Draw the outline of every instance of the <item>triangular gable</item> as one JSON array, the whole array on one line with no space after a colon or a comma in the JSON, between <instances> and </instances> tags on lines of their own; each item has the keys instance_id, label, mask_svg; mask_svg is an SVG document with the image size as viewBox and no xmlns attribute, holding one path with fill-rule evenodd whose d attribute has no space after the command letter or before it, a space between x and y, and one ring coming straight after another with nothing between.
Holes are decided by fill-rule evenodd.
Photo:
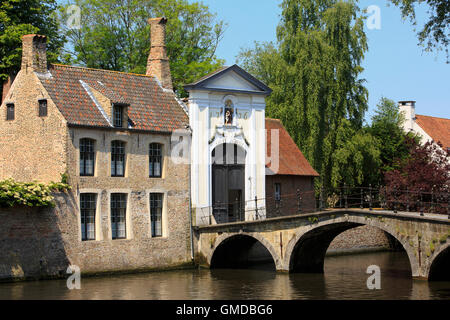
<instances>
[{"instance_id":1,"label":"triangular gable","mask_svg":"<svg viewBox=\"0 0 450 320\"><path fill-rule=\"evenodd\" d=\"M269 95L272 90L263 83L238 66L236 65L232 65L234 66L221 68L193 83L184 86L187 91L194 90L224 91L227 91L258 94Z\"/></svg>"}]
</instances>

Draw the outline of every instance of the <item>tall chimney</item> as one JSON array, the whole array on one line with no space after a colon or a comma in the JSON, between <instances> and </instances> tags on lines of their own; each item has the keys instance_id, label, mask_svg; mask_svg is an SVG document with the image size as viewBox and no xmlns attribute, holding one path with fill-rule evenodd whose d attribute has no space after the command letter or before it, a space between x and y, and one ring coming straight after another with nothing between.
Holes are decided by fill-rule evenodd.
<instances>
[{"instance_id":1,"label":"tall chimney","mask_svg":"<svg viewBox=\"0 0 450 320\"><path fill-rule=\"evenodd\" d=\"M403 112L405 117L405 121L403 125L406 131L412 131L413 129L414 122L416 117L415 114L415 102L417 101L398 101L400 112Z\"/></svg>"},{"instance_id":2,"label":"tall chimney","mask_svg":"<svg viewBox=\"0 0 450 320\"><path fill-rule=\"evenodd\" d=\"M47 71L46 41L46 36L42 35L31 34L22 36L22 63L21 68L27 72L29 71L33 71L41 73L46 73Z\"/></svg>"},{"instance_id":3,"label":"tall chimney","mask_svg":"<svg viewBox=\"0 0 450 320\"><path fill-rule=\"evenodd\" d=\"M153 18L148 20L151 27L151 46L150 53L148 58L146 74L150 76L155 76L160 82L163 88L173 90L172 80L171 76L169 60L167 56L165 40L167 18Z\"/></svg>"}]
</instances>

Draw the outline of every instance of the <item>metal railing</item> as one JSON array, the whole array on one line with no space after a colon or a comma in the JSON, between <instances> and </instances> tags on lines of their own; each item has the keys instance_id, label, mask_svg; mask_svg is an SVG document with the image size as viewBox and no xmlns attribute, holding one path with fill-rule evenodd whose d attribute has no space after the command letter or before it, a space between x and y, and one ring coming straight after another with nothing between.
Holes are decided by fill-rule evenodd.
<instances>
[{"instance_id":1,"label":"metal railing","mask_svg":"<svg viewBox=\"0 0 450 320\"><path fill-rule=\"evenodd\" d=\"M422 216L426 213L430 213L446 215L450 220L450 193L441 191L410 190L406 190L384 187L349 187L345 185L343 187L329 189L321 188L317 191L312 190L302 191L298 189L294 193L262 198L256 198L245 201L236 201L225 203L215 203L210 207L198 208L197 213L200 217L200 225L209 225L243 221L253 221L268 218L315 212L330 209L338 209L353 208L373 210L388 210L396 213L400 211L409 212L415 212Z\"/></svg>"}]
</instances>

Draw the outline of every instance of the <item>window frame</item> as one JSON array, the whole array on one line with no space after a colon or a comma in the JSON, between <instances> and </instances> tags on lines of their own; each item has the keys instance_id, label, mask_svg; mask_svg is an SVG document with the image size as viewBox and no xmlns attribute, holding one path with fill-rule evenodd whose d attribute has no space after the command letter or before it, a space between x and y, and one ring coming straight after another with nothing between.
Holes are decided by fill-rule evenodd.
<instances>
[{"instance_id":1,"label":"window frame","mask_svg":"<svg viewBox=\"0 0 450 320\"><path fill-rule=\"evenodd\" d=\"M150 230L152 238L160 238L164 236L163 214L164 204L164 193L154 192L156 193L150 193L150 223ZM157 224L158 220L160 222L159 231Z\"/></svg>"},{"instance_id":2,"label":"window frame","mask_svg":"<svg viewBox=\"0 0 450 320\"><path fill-rule=\"evenodd\" d=\"M125 177L126 165L126 142L119 140L115 140L111 141L111 163L110 161L111 167L111 177ZM122 163L122 168L123 166L122 174L117 174L117 163L121 161ZM117 151L119 150L123 150L123 153L118 153ZM114 146L114 144L120 144L120 146ZM122 160L118 160L117 157L122 158Z\"/></svg>"},{"instance_id":3,"label":"window frame","mask_svg":"<svg viewBox=\"0 0 450 320\"><path fill-rule=\"evenodd\" d=\"M110 214L111 232L111 236L112 240L116 240L127 239L127 219L128 193L110 193ZM123 227L124 235L119 237L119 228L118 223L123 222ZM124 207L121 207L120 204L124 204ZM118 217L122 221L117 221ZM119 207L116 205L119 204ZM124 197L121 199L119 198Z\"/></svg>"},{"instance_id":4,"label":"window frame","mask_svg":"<svg viewBox=\"0 0 450 320\"><path fill-rule=\"evenodd\" d=\"M83 241L96 241L96 235L97 201L97 193L80 193L80 217L81 239ZM85 222L88 217L91 222L89 223L93 224L93 237L89 237L88 224L90 224ZM86 203L91 203L89 204L93 205L86 208ZM93 198L89 199L82 199L88 196ZM93 212L93 215L87 215ZM84 219L84 224L83 222Z\"/></svg>"},{"instance_id":5,"label":"window frame","mask_svg":"<svg viewBox=\"0 0 450 320\"><path fill-rule=\"evenodd\" d=\"M159 143L150 143L149 146L149 177L152 178L162 178L163 168L163 163L164 159L163 152L163 144ZM159 163L159 175L155 174L155 163ZM155 146L159 147L154 149L151 148Z\"/></svg>"},{"instance_id":6,"label":"window frame","mask_svg":"<svg viewBox=\"0 0 450 320\"><path fill-rule=\"evenodd\" d=\"M81 138L79 141L79 160L80 164L79 168L80 172L80 176L87 177L91 177L95 175L95 165L96 157L95 146L96 142L94 139L88 138ZM82 142L92 142L92 151L82 151ZM86 162L90 160L92 160L93 164L92 165L92 174L87 174L86 171ZM86 154L91 155L93 159L86 159ZM84 155L83 157L81 156Z\"/></svg>"},{"instance_id":7,"label":"window frame","mask_svg":"<svg viewBox=\"0 0 450 320\"><path fill-rule=\"evenodd\" d=\"M281 187L281 183L274 183L274 197L275 201L280 202L281 200L281 193L282 195Z\"/></svg>"},{"instance_id":8,"label":"window frame","mask_svg":"<svg viewBox=\"0 0 450 320\"><path fill-rule=\"evenodd\" d=\"M38 100L38 116L41 117L47 117L48 115L48 104L47 99L42 99ZM45 102L45 107L43 107L44 105Z\"/></svg>"},{"instance_id":9,"label":"window frame","mask_svg":"<svg viewBox=\"0 0 450 320\"><path fill-rule=\"evenodd\" d=\"M113 104L112 113L113 117L113 126L116 128L123 128L124 120L125 106L118 104ZM120 111L120 117L117 117L117 111Z\"/></svg>"},{"instance_id":10,"label":"window frame","mask_svg":"<svg viewBox=\"0 0 450 320\"><path fill-rule=\"evenodd\" d=\"M11 121L15 120L15 104L13 103L7 103L6 106L6 119L7 121Z\"/></svg>"}]
</instances>

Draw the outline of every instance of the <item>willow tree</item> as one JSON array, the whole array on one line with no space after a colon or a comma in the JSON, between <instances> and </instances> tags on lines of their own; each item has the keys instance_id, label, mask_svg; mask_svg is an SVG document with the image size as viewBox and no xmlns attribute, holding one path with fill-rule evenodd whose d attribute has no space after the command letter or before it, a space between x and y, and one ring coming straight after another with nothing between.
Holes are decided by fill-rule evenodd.
<instances>
[{"instance_id":1,"label":"willow tree","mask_svg":"<svg viewBox=\"0 0 450 320\"><path fill-rule=\"evenodd\" d=\"M278 46L271 44L258 45L253 49L241 52L239 59L243 62L243 66L267 83L275 90L267 102L267 114L280 119L312 165L321 175L325 186L330 186L334 163L332 154L339 148L337 134L341 129L344 120L348 120L352 129L356 131L362 127L364 114L367 109L367 101L368 93L360 76L363 70L361 63L367 50L367 42L363 27L363 17L354 1L318 0L284 0L281 5L282 11L280 24L277 29Z\"/></svg>"}]
</instances>

